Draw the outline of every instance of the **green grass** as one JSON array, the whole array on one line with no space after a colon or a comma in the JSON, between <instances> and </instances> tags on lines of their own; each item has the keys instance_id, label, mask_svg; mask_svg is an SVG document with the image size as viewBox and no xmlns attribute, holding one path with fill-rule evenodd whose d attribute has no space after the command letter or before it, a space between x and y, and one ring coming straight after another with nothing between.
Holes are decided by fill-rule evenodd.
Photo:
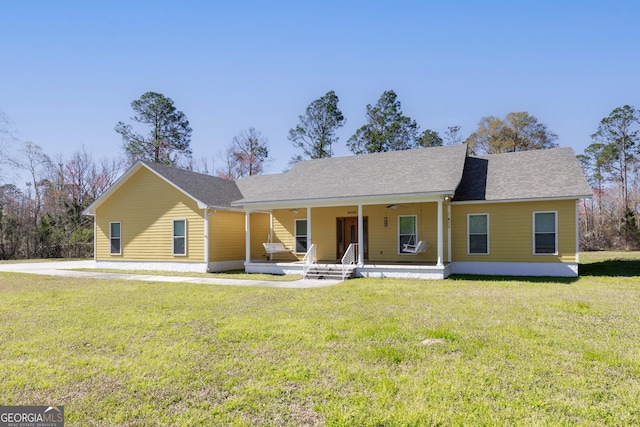
<instances>
[{"instance_id":1,"label":"green grass","mask_svg":"<svg viewBox=\"0 0 640 427\"><path fill-rule=\"evenodd\" d=\"M277 281L284 282L300 280L302 276L298 274L288 274L280 275L261 273L247 273L243 270L233 270L217 273L205 273L183 272L162 271L142 270L127 270L99 268L77 268L71 270L76 271L99 272L125 274L148 275L157 275L181 277L195 277L211 279L212 278L218 278L244 280L269 281Z\"/></svg>"},{"instance_id":2,"label":"green grass","mask_svg":"<svg viewBox=\"0 0 640 427\"><path fill-rule=\"evenodd\" d=\"M583 276L618 276L631 277L640 276L640 252L608 251L602 251L598 252L589 252L580 254L580 274Z\"/></svg>"},{"instance_id":3,"label":"green grass","mask_svg":"<svg viewBox=\"0 0 640 427\"><path fill-rule=\"evenodd\" d=\"M461 277L445 281L428 281L356 279L336 286L316 289L279 289L75 279L0 273L0 402L4 405L63 405L68 426L105 425L143 426L244 425L411 426L434 425L636 425L640 424L640 327L640 279L623 275L608 276L597 272L574 281L552 280L478 280ZM585 265L606 262L606 258L589 260ZM638 256L629 255L630 263L638 262Z\"/></svg>"}]
</instances>

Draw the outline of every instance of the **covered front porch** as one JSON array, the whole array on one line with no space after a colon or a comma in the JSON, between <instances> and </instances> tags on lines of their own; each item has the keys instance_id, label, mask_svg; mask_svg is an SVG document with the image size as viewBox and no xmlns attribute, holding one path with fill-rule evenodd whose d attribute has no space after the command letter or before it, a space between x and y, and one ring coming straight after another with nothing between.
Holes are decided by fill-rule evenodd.
<instances>
[{"instance_id":1,"label":"covered front porch","mask_svg":"<svg viewBox=\"0 0 640 427\"><path fill-rule=\"evenodd\" d=\"M264 242L265 253L259 254L249 249L257 246L251 242L251 231L250 211L246 216L246 250L245 269L248 273L300 274L306 277L324 277L329 274L342 276L342 278L357 277L444 279L451 274L451 257L450 196L440 194L431 196L392 198L356 204L303 206L279 206L264 212L269 214L270 231Z\"/></svg>"},{"instance_id":2,"label":"covered front porch","mask_svg":"<svg viewBox=\"0 0 640 427\"><path fill-rule=\"evenodd\" d=\"M446 278L452 274L452 266L448 262L439 267L436 263L382 262L370 262L362 265L353 265L353 277L384 278L427 279L437 280ZM303 261L288 262L284 261L270 261L262 259L254 259L245 264L245 272L250 273L285 274L296 274L305 275L305 265ZM335 276L319 276L315 274L315 278L322 279L331 277L346 280L345 274L349 268L340 263L324 261L318 261L315 265L323 271L335 272Z\"/></svg>"}]
</instances>

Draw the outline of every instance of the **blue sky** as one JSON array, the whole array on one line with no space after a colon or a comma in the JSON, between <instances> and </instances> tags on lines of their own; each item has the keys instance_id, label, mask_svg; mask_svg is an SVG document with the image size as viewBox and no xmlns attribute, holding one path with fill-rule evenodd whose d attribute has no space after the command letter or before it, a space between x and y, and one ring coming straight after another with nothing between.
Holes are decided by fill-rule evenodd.
<instances>
[{"instance_id":1,"label":"blue sky","mask_svg":"<svg viewBox=\"0 0 640 427\"><path fill-rule=\"evenodd\" d=\"M48 154L67 156L83 147L97 159L120 157L122 141L113 129L119 120L127 122L133 113L129 103L147 91L157 91L172 99L191 121L194 158L215 158L243 128L254 127L268 139L273 162L267 172L281 172L296 151L286 137L309 103L333 89L340 98L340 108L347 118L335 155L350 155L344 143L365 121L365 106L376 102L385 89L397 92L404 113L417 121L422 130L429 128L443 134L448 126L459 125L466 138L484 115L504 116L510 111L528 111L559 136L558 143L582 153L598 124L613 108L627 104L640 107L640 24L640 1L384 1L261 2L239 1L112 1L95 2L3 1L0 24L0 109L10 117L22 140L34 141Z\"/></svg>"}]
</instances>

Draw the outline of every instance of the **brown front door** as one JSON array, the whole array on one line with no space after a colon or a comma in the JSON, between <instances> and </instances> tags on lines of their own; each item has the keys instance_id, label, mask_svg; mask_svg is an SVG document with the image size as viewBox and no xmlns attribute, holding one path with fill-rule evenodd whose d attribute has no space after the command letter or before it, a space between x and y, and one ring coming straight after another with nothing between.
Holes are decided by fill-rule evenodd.
<instances>
[{"instance_id":1,"label":"brown front door","mask_svg":"<svg viewBox=\"0 0 640 427\"><path fill-rule=\"evenodd\" d=\"M351 243L360 243L364 244L364 255L365 259L368 259L368 218L364 216L363 221L364 235L361 243L358 238L358 217L344 217L342 218L337 218L337 259L341 259Z\"/></svg>"}]
</instances>

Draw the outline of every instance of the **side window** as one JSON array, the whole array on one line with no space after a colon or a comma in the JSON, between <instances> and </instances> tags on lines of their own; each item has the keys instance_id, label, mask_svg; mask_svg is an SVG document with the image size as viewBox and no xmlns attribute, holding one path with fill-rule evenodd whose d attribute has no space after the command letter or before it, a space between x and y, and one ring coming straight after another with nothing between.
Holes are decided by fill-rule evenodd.
<instances>
[{"instance_id":1,"label":"side window","mask_svg":"<svg viewBox=\"0 0 640 427\"><path fill-rule=\"evenodd\" d=\"M186 220L173 220L173 255L182 256L186 255Z\"/></svg>"},{"instance_id":2,"label":"side window","mask_svg":"<svg viewBox=\"0 0 640 427\"><path fill-rule=\"evenodd\" d=\"M557 211L552 211L548 212L533 212L533 238L534 254L557 254L558 250L557 245Z\"/></svg>"},{"instance_id":3,"label":"side window","mask_svg":"<svg viewBox=\"0 0 640 427\"><path fill-rule=\"evenodd\" d=\"M110 252L111 255L121 255L121 222L111 222L109 225Z\"/></svg>"},{"instance_id":4,"label":"side window","mask_svg":"<svg viewBox=\"0 0 640 427\"><path fill-rule=\"evenodd\" d=\"M307 246L307 219L295 219L295 253L306 253L308 249Z\"/></svg>"},{"instance_id":5,"label":"side window","mask_svg":"<svg viewBox=\"0 0 640 427\"><path fill-rule=\"evenodd\" d=\"M417 216L413 215L409 215L405 216L401 215L398 218L398 254L409 253L413 253L404 250L404 246L408 244L411 245L417 245Z\"/></svg>"},{"instance_id":6,"label":"side window","mask_svg":"<svg viewBox=\"0 0 640 427\"><path fill-rule=\"evenodd\" d=\"M489 254L489 214L468 214L468 254Z\"/></svg>"}]
</instances>

